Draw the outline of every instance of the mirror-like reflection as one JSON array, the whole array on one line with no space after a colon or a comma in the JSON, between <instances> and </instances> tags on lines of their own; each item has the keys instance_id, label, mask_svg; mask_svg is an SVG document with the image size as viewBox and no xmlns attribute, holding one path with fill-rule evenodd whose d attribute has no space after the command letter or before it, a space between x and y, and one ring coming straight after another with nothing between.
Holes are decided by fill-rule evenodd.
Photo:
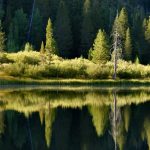
<instances>
[{"instance_id":1,"label":"mirror-like reflection","mask_svg":"<svg viewBox=\"0 0 150 150\"><path fill-rule=\"evenodd\" d=\"M41 87L39 88L16 88L16 90L10 88L0 89L0 149L5 150L79 150L121 150L150 150L150 88L109 88L105 89L103 88L83 87L85 88L71 87Z\"/></svg>"}]
</instances>

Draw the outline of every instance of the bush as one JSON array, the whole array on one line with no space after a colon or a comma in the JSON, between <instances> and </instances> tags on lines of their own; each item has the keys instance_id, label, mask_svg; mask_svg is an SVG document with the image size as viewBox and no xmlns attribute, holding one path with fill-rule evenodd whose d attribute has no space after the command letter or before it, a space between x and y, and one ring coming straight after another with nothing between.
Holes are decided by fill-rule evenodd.
<instances>
[{"instance_id":1,"label":"bush","mask_svg":"<svg viewBox=\"0 0 150 150\"><path fill-rule=\"evenodd\" d=\"M45 67L44 66L32 65L26 65L24 72L24 76L25 76L33 78L41 78L45 72Z\"/></svg>"},{"instance_id":2,"label":"bush","mask_svg":"<svg viewBox=\"0 0 150 150\"><path fill-rule=\"evenodd\" d=\"M17 53L10 53L8 54L8 58L12 60L16 63L22 63L34 65L38 64L40 61L40 53L38 52L33 51L29 52L21 52L21 51Z\"/></svg>"},{"instance_id":3,"label":"bush","mask_svg":"<svg viewBox=\"0 0 150 150\"><path fill-rule=\"evenodd\" d=\"M87 73L89 78L94 79L107 79L111 76L112 72L111 74L111 68L109 66L105 65L98 65L94 64L96 65L92 65L87 68Z\"/></svg>"},{"instance_id":4,"label":"bush","mask_svg":"<svg viewBox=\"0 0 150 150\"><path fill-rule=\"evenodd\" d=\"M1 53L0 56L0 62L1 64L5 63L9 63L13 62L13 61L7 58L7 54Z\"/></svg>"},{"instance_id":5,"label":"bush","mask_svg":"<svg viewBox=\"0 0 150 150\"><path fill-rule=\"evenodd\" d=\"M26 64L20 63L12 63L14 64L10 63L12 64L8 64L3 67L4 72L8 74L9 75L17 77L18 76L23 76L24 75L24 71L26 66Z\"/></svg>"}]
</instances>

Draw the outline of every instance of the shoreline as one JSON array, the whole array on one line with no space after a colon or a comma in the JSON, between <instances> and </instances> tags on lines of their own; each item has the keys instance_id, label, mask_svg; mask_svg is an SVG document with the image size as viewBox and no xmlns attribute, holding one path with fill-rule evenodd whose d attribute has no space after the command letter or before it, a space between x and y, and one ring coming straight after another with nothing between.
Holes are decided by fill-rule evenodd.
<instances>
[{"instance_id":1,"label":"shoreline","mask_svg":"<svg viewBox=\"0 0 150 150\"><path fill-rule=\"evenodd\" d=\"M111 79L102 79L98 80L88 79L54 79L33 79L25 78L5 77L0 77L0 85L1 87L5 85L11 86L16 85L38 85L57 85L64 86L62 85L70 86L68 85L77 86L111 86L148 86L149 88L150 84L150 80L148 79L119 79L115 80Z\"/></svg>"}]
</instances>

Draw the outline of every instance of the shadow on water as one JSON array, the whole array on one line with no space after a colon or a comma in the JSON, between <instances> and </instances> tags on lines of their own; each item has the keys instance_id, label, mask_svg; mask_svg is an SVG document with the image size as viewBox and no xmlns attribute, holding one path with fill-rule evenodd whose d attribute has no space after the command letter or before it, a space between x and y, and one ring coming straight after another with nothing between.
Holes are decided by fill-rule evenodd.
<instances>
[{"instance_id":1,"label":"shadow on water","mask_svg":"<svg viewBox=\"0 0 150 150\"><path fill-rule=\"evenodd\" d=\"M0 89L0 149L5 150L79 150L122 150L149 150L150 148L150 89L141 88L143 89L110 88L106 89L102 88L94 88L88 87L82 88L76 87L72 88L68 87L55 88L48 88L41 88L9 89Z\"/></svg>"}]
</instances>

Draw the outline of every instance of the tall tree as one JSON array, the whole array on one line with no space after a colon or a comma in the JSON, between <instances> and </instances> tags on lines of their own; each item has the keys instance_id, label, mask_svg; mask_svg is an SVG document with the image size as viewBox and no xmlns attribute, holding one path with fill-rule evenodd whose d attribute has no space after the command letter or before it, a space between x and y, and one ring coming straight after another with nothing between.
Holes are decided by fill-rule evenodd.
<instances>
[{"instance_id":1,"label":"tall tree","mask_svg":"<svg viewBox=\"0 0 150 150\"><path fill-rule=\"evenodd\" d=\"M88 51L92 45L93 39L93 26L91 16L91 1L89 0L85 0L83 10L83 18L81 30L81 54L85 57L89 56L88 55Z\"/></svg>"},{"instance_id":2,"label":"tall tree","mask_svg":"<svg viewBox=\"0 0 150 150\"><path fill-rule=\"evenodd\" d=\"M49 17L48 22L46 29L46 44L45 49L47 54L49 55L56 54L57 53L56 42L53 36L53 32L51 19Z\"/></svg>"},{"instance_id":3,"label":"tall tree","mask_svg":"<svg viewBox=\"0 0 150 150\"><path fill-rule=\"evenodd\" d=\"M145 37L144 46L141 53L142 57L143 63L148 64L146 63L150 63L150 50L149 52L150 42L150 16L149 19L145 20L144 21L143 25L144 37Z\"/></svg>"},{"instance_id":4,"label":"tall tree","mask_svg":"<svg viewBox=\"0 0 150 150\"><path fill-rule=\"evenodd\" d=\"M119 33L121 38L123 39L121 40L125 40L126 35L126 31L128 27L128 17L127 12L125 8L122 8L118 17L116 17L113 28L117 28L116 27L117 24L118 33Z\"/></svg>"},{"instance_id":5,"label":"tall tree","mask_svg":"<svg viewBox=\"0 0 150 150\"><path fill-rule=\"evenodd\" d=\"M31 38L31 42L37 50L38 49L40 48L40 43L42 40L44 36L43 32L44 34L43 27L43 21L42 17L38 8L37 8L34 13L33 18L32 28L31 31L31 35L30 40Z\"/></svg>"},{"instance_id":6,"label":"tall tree","mask_svg":"<svg viewBox=\"0 0 150 150\"><path fill-rule=\"evenodd\" d=\"M65 57L70 57L71 55L72 45L73 43L72 38L72 34L71 30L70 21L68 14L67 8L64 1L60 1L56 18L55 27L55 35L58 46L58 48L60 56Z\"/></svg>"},{"instance_id":7,"label":"tall tree","mask_svg":"<svg viewBox=\"0 0 150 150\"><path fill-rule=\"evenodd\" d=\"M105 31L99 30L99 31L93 45L92 60L93 62L101 64L99 63L107 63L105 62L109 61L110 57L109 48L108 39L106 35Z\"/></svg>"},{"instance_id":8,"label":"tall tree","mask_svg":"<svg viewBox=\"0 0 150 150\"><path fill-rule=\"evenodd\" d=\"M24 9L20 9L16 11L15 14L14 19L13 17L12 23L10 27L9 36L8 34L9 39L8 37L8 43L11 43L9 40L12 40L10 41L14 40L13 44L14 42L16 46L14 47L19 48L14 51L16 51L22 48L24 45L26 41L27 33L27 17L23 10ZM10 49L9 46L8 49ZM10 44L6 44L8 45Z\"/></svg>"},{"instance_id":9,"label":"tall tree","mask_svg":"<svg viewBox=\"0 0 150 150\"><path fill-rule=\"evenodd\" d=\"M122 48L122 54L124 59L126 57L124 56L125 50L125 45L126 33L128 26L128 17L127 12L125 8L122 8L118 17L118 14L117 17L115 19L113 27L113 32L116 31L117 28L117 31L121 40Z\"/></svg>"},{"instance_id":10,"label":"tall tree","mask_svg":"<svg viewBox=\"0 0 150 150\"><path fill-rule=\"evenodd\" d=\"M18 27L17 26L15 27L14 28L12 23L11 23L9 28L9 32L7 42L7 51L10 52L15 52L20 49L19 48L17 41L18 43L18 37L17 40L14 38L16 34L17 36L18 34Z\"/></svg>"},{"instance_id":11,"label":"tall tree","mask_svg":"<svg viewBox=\"0 0 150 150\"><path fill-rule=\"evenodd\" d=\"M128 61L131 60L132 60L132 42L131 38L130 29L128 28L126 32L125 46L124 57L124 59Z\"/></svg>"},{"instance_id":12,"label":"tall tree","mask_svg":"<svg viewBox=\"0 0 150 150\"><path fill-rule=\"evenodd\" d=\"M2 30L2 25L0 20L0 52L3 52L5 49L5 34Z\"/></svg>"}]
</instances>

